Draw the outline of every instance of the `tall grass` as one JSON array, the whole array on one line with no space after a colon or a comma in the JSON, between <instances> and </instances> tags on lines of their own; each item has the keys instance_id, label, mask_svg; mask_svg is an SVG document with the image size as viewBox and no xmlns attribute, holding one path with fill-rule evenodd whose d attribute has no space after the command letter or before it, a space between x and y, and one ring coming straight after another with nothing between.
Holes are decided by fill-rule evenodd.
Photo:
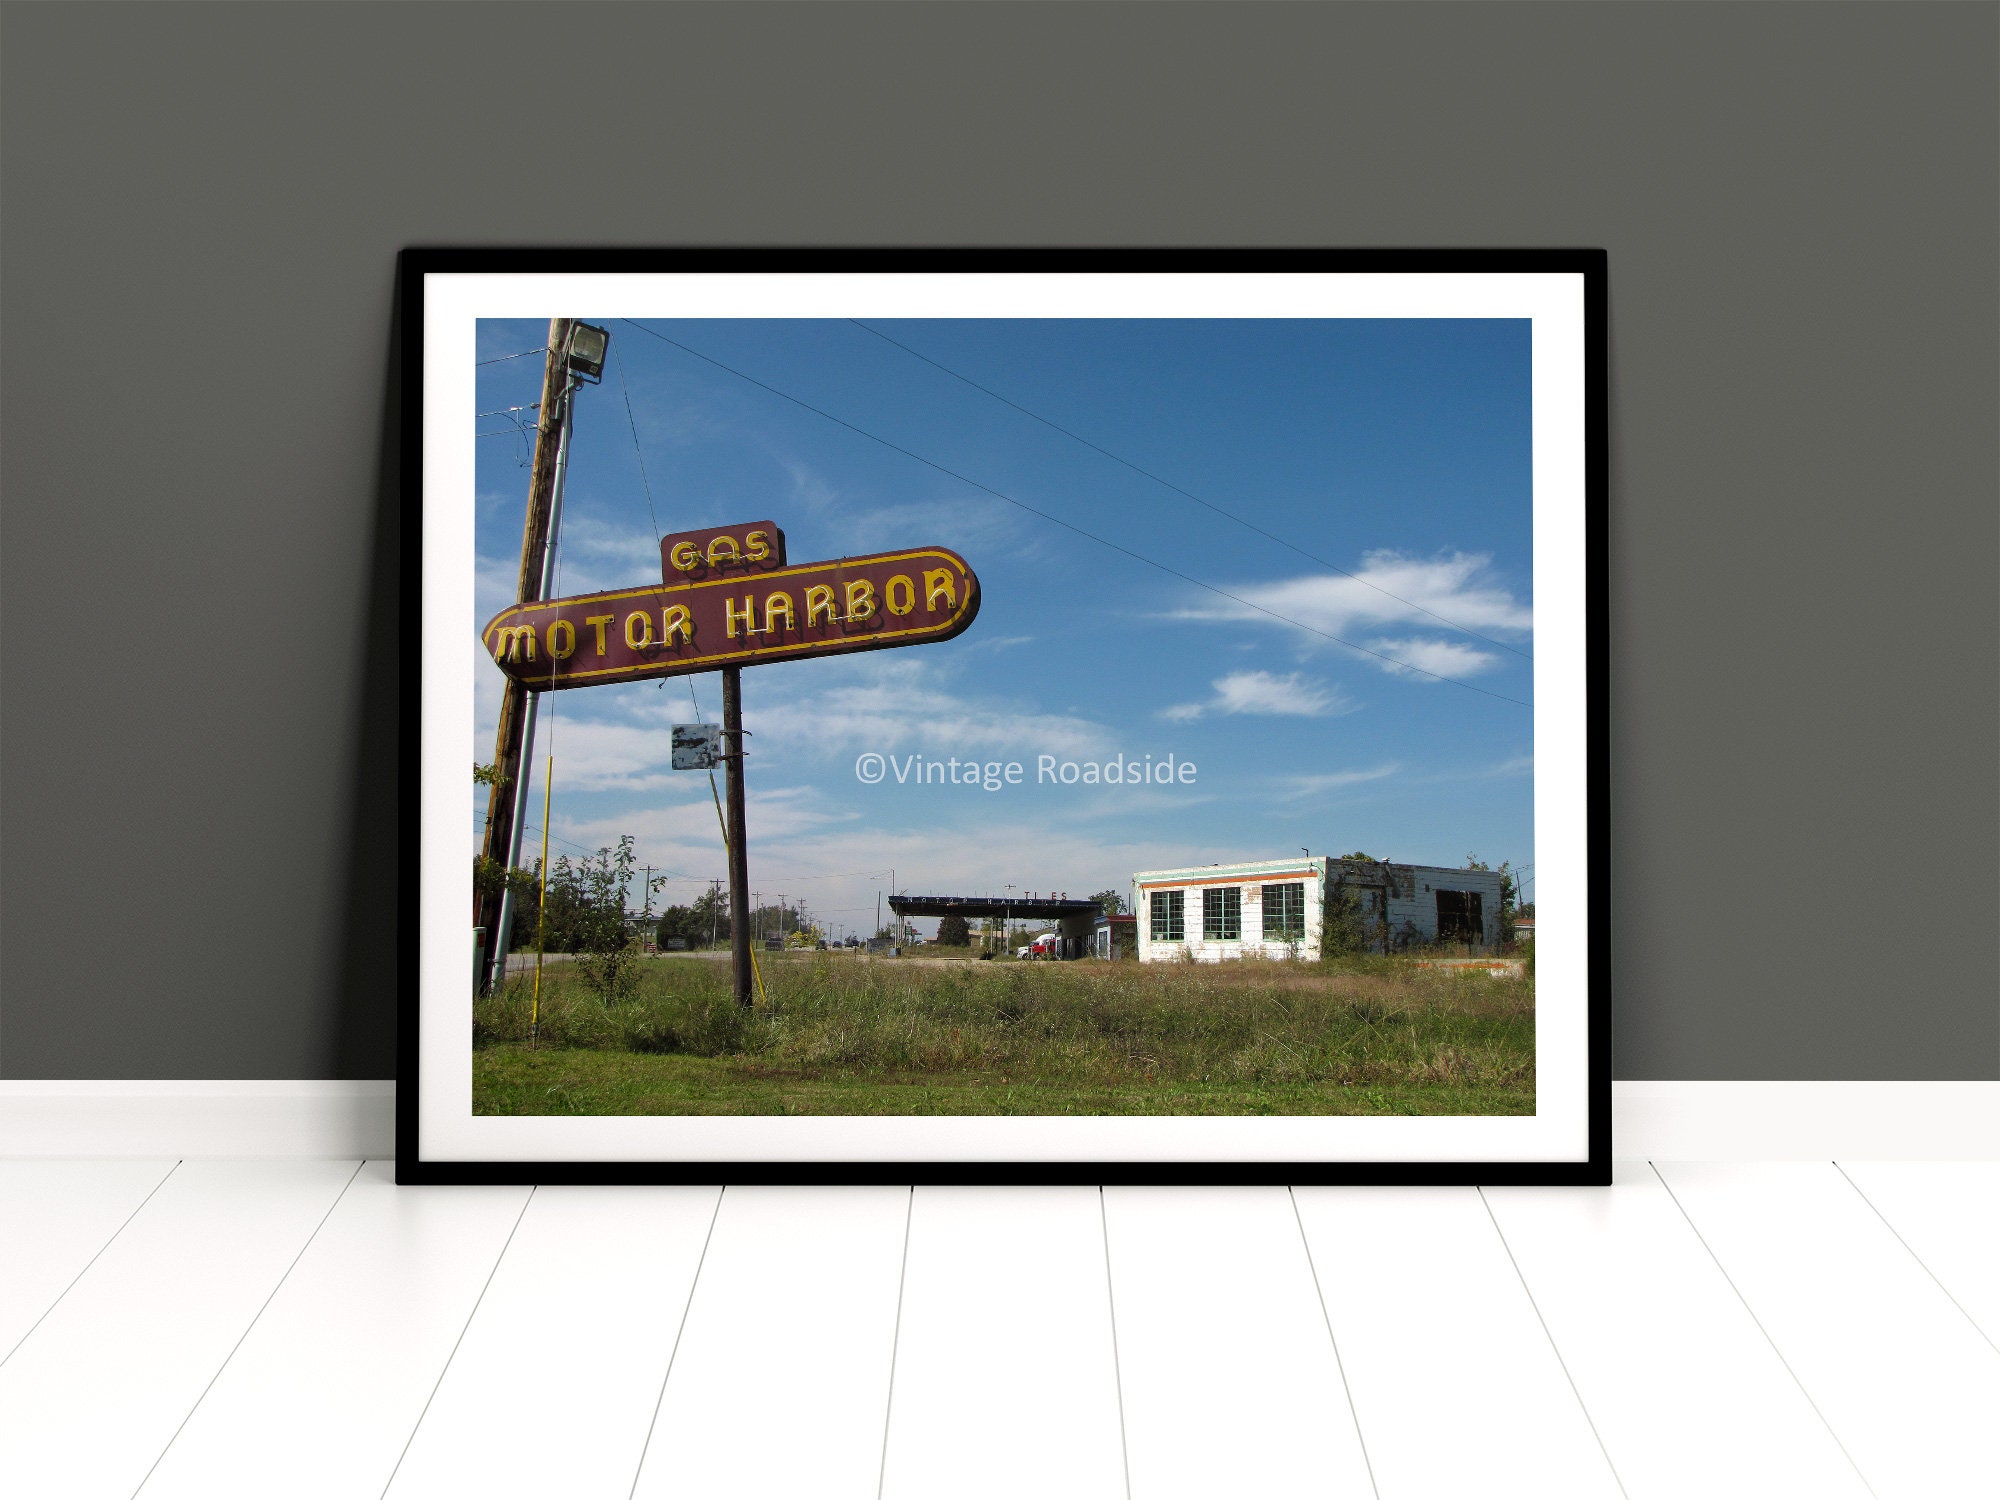
<instances>
[{"instance_id":1,"label":"tall grass","mask_svg":"<svg viewBox=\"0 0 2000 1500\"><path fill-rule=\"evenodd\" d=\"M1533 1080L1533 982L1418 968L1382 958L1333 974L1318 966L1252 962L1223 965L935 965L819 957L765 965L770 1004L745 1013L731 1001L725 967L696 960L647 963L633 998L608 1007L572 976L545 979L536 1040L540 1047L729 1057L749 1072L775 1075L899 1077L987 1074L999 1080L1116 1084L1141 1082L1522 1085ZM475 1003L475 1045L529 1041L528 1004L518 987Z\"/></svg>"}]
</instances>

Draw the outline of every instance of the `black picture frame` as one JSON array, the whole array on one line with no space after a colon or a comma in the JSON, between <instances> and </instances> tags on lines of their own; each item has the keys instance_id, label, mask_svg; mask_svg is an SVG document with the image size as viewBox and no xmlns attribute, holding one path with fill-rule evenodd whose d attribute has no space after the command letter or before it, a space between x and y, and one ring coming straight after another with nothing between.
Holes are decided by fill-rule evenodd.
<instances>
[{"instance_id":1,"label":"black picture frame","mask_svg":"<svg viewBox=\"0 0 2000 1500\"><path fill-rule=\"evenodd\" d=\"M488 1159L425 1151L420 1138L427 1090L441 1087L424 1069L422 743L426 682L420 655L407 652L400 667L402 813L399 846L397 1182L413 1184L716 1184L720 1183L1073 1184L1459 1184L1602 1185L1611 1181L1608 626L1608 482L1607 258L1600 248L1437 249L1039 248L1031 249L517 248L417 247L401 252L397 283L403 639L422 627L429 560L426 554L425 419L428 290L431 277L801 273L886 275L1100 273L1122 275L1544 276L1576 279L1581 304L1582 630L1584 636L1579 761L1588 780L1581 797L1589 875L1583 902L1588 947L1582 1047L1587 1152L1558 1159L1330 1160L1029 1160Z\"/></svg>"}]
</instances>

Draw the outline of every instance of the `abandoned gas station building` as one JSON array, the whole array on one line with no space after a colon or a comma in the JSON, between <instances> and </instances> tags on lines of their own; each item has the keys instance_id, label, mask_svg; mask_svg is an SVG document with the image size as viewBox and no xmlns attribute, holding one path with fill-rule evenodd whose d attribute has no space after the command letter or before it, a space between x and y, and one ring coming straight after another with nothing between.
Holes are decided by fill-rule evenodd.
<instances>
[{"instance_id":1,"label":"abandoned gas station building","mask_svg":"<svg viewBox=\"0 0 2000 1500\"><path fill-rule=\"evenodd\" d=\"M1138 872L1133 878L1140 961L1163 961L1187 957L1208 962L1245 957L1317 959L1326 893L1337 888L1353 894L1368 945L1382 952L1445 940L1491 950L1500 942L1501 876L1498 872L1303 855L1297 859Z\"/></svg>"}]
</instances>

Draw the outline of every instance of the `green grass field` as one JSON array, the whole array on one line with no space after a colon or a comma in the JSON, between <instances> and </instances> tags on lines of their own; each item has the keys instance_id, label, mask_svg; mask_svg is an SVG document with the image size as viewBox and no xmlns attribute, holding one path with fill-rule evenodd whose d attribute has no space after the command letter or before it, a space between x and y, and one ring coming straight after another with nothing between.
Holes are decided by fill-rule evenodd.
<instances>
[{"instance_id":1,"label":"green grass field","mask_svg":"<svg viewBox=\"0 0 2000 1500\"><path fill-rule=\"evenodd\" d=\"M1219 965L956 963L793 954L762 956L770 1003L745 1013L730 1001L727 965L678 956L645 961L634 994L607 1006L567 963L547 970L534 1034L525 984L474 1005L474 1112L482 1114L1526 1114L1534 1111L1534 981L1422 970L1401 959L1362 958L1345 967L1253 962Z\"/></svg>"}]
</instances>

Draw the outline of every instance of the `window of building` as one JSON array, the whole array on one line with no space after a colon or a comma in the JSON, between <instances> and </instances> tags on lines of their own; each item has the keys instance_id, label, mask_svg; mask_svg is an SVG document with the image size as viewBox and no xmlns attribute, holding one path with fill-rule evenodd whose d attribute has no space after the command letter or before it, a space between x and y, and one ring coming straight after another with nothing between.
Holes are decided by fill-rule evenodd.
<instances>
[{"instance_id":1,"label":"window of building","mask_svg":"<svg viewBox=\"0 0 2000 1500\"><path fill-rule=\"evenodd\" d=\"M1150 898L1150 936L1152 941L1179 942L1184 941L1184 892L1177 890L1152 892Z\"/></svg>"},{"instance_id":2,"label":"window of building","mask_svg":"<svg viewBox=\"0 0 2000 1500\"><path fill-rule=\"evenodd\" d=\"M1439 889L1436 893L1438 937L1446 941L1459 941L1476 944L1483 942L1483 894L1479 892L1459 892Z\"/></svg>"},{"instance_id":3,"label":"window of building","mask_svg":"<svg viewBox=\"0 0 2000 1500\"><path fill-rule=\"evenodd\" d=\"M1303 940L1305 933L1305 902L1303 881L1262 885L1262 935L1265 940L1286 942Z\"/></svg>"},{"instance_id":4,"label":"window of building","mask_svg":"<svg viewBox=\"0 0 2000 1500\"><path fill-rule=\"evenodd\" d=\"M1226 941L1239 940L1241 935L1241 887L1210 887L1203 890L1203 936L1205 941Z\"/></svg>"}]
</instances>

